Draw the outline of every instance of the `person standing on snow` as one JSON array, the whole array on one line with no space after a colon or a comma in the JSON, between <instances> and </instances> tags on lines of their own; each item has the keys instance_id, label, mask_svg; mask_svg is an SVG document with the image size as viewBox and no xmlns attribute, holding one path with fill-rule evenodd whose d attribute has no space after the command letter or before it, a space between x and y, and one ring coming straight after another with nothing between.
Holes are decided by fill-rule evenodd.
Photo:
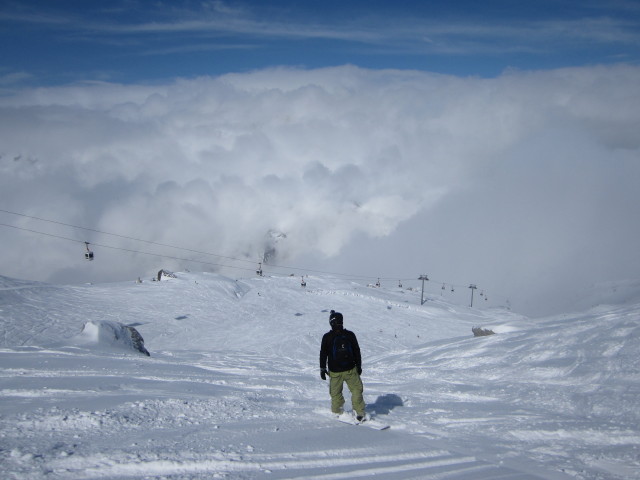
<instances>
[{"instance_id":1,"label":"person standing on snow","mask_svg":"<svg viewBox=\"0 0 640 480\"><path fill-rule=\"evenodd\" d=\"M328 373L330 380L331 411L335 414L342 414L345 401L343 394L343 384L346 383L351 393L352 407L356 414L356 418L359 422L365 419L365 403L363 397L363 384L360 377L362 372L361 363L361 354L356 335L352 332L343 328L343 314L330 310L330 323L332 330L323 335L321 344L320 355L320 377L325 380Z\"/></svg>"}]
</instances>

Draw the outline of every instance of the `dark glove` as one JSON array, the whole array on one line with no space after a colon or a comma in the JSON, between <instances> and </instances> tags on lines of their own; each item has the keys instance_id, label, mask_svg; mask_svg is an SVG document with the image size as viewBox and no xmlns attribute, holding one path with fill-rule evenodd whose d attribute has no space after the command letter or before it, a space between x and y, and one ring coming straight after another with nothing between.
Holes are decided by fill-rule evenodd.
<instances>
[{"instance_id":1,"label":"dark glove","mask_svg":"<svg viewBox=\"0 0 640 480\"><path fill-rule=\"evenodd\" d=\"M320 376L322 380L326 380L326 376L327 372L326 369L321 369L320 374Z\"/></svg>"},{"instance_id":2,"label":"dark glove","mask_svg":"<svg viewBox=\"0 0 640 480\"><path fill-rule=\"evenodd\" d=\"M362 370L361 366L358 366L356 367L358 375L361 375L362 374Z\"/></svg>"}]
</instances>

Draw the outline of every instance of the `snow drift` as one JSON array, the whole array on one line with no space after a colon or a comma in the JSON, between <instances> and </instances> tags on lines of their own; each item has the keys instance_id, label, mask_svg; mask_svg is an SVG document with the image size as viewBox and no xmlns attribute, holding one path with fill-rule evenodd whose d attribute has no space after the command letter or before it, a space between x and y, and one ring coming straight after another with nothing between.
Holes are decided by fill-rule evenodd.
<instances>
[{"instance_id":1,"label":"snow drift","mask_svg":"<svg viewBox=\"0 0 640 480\"><path fill-rule=\"evenodd\" d=\"M120 349L128 351L135 351L150 356L150 354L145 347L143 338L135 328L124 325L118 322L101 320L103 321L88 321L83 327L82 331L74 340L79 344L91 346L102 349Z\"/></svg>"}]
</instances>

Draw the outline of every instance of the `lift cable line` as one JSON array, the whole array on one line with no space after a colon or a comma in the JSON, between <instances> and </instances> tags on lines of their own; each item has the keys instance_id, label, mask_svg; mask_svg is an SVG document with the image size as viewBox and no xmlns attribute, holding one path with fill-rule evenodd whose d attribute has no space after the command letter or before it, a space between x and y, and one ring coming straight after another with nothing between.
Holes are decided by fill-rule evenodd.
<instances>
[{"instance_id":1,"label":"lift cable line","mask_svg":"<svg viewBox=\"0 0 640 480\"><path fill-rule=\"evenodd\" d=\"M92 242L90 245L111 249L170 259L206 265L222 267L247 271L252 271L253 268L244 267L185 258L162 254L148 252ZM350 274L297 267L278 265L267 265L270 270L276 269L285 270L299 270L311 273L322 274L344 277L345 279L362 280L372 280L373 276ZM65 240L86 245L88 242L64 236L16 226L0 222L0 226L6 227L59 239ZM378 277L379 280L390 280L397 281L398 277L402 281L410 280L414 277L404 276L396 276L392 277ZM233 260L236 260L232 257L223 257ZM424 297L422 297L420 302L424 303ZM182 249L186 251L194 251L189 249ZM446 284L454 286L451 282ZM174 247L173 248L180 249L180 247ZM436 283L441 283L437 279ZM241 261L248 262L246 259ZM126 238L131 237L120 236Z\"/></svg>"},{"instance_id":2,"label":"lift cable line","mask_svg":"<svg viewBox=\"0 0 640 480\"><path fill-rule=\"evenodd\" d=\"M194 253L223 258L230 260L251 263L256 263L252 260L240 259L212 253L161 243L148 240L131 237L119 234L112 233L90 228L70 224L58 221L46 219L42 218L0 209L1 212L23 217L46 222L92 232L144 243L186 251Z\"/></svg>"},{"instance_id":3,"label":"lift cable line","mask_svg":"<svg viewBox=\"0 0 640 480\"><path fill-rule=\"evenodd\" d=\"M169 255L147 252L91 242L91 245L100 247L158 257L208 265L249 271L253 271L253 268L241 267L225 264L216 263L193 259L182 258ZM346 277L348 279L372 279L372 276L364 276L324 271L297 267L276 265L267 265L272 269L299 270L307 272ZM72 238L8 224L0 222L0 226L8 227L14 229L42 235L83 244L87 244L88 242ZM236 260L256 264L247 260L221 256L230 260ZM109 234L125 238L135 240L130 237L113 234ZM201 253L190 249L181 249L189 252ZM152 243L156 245L163 245L153 242L142 241L148 243ZM173 248L180 249L180 247L171 247ZM98 232L102 234L107 232Z\"/></svg>"},{"instance_id":4,"label":"lift cable line","mask_svg":"<svg viewBox=\"0 0 640 480\"><path fill-rule=\"evenodd\" d=\"M217 257L240 262L255 264L255 260L248 260L186 248L128 236L80 226L67 223L24 214L2 209L0 209L0 212L40 221L51 223L68 227L135 241L141 242L153 245L171 248L188 252ZM269 265L270 268L284 269L346 277L347 278L368 280L374 278L373 275L369 276L339 273L284 265ZM41 234L53 236L42 232L36 231L5 224L0 224L1 225ZM68 239L74 241L79 241L74 239ZM172 258L169 255L165 258ZM395 279L399 277L391 277ZM384 279L389 281L389 278Z\"/></svg>"},{"instance_id":5,"label":"lift cable line","mask_svg":"<svg viewBox=\"0 0 640 480\"><path fill-rule=\"evenodd\" d=\"M157 246L165 247L192 253L222 258L233 261L248 263L255 265L255 261L228 256L147 240L76 225L15 212L0 208L0 212L77 229L144 243ZM389 281L398 282L409 281L416 278L412 275L408 276L396 276L380 277L372 275L366 275L350 274L283 265L265 264L270 269L295 270L304 272L337 276L355 280L372 280L377 277L377 284L381 281ZM229 268L244 270L253 270L253 268L246 268L190 259L186 259L167 255L146 252L142 251L92 243L92 245L107 248L160 257ZM20 230L75 242L80 243L88 243L83 240L79 240L8 224L0 223L0 225ZM451 283L436 279L430 279L436 283L445 283L453 287L463 288L464 285Z\"/></svg>"},{"instance_id":6,"label":"lift cable line","mask_svg":"<svg viewBox=\"0 0 640 480\"><path fill-rule=\"evenodd\" d=\"M10 211L0 208L0 212L55 224L73 228L92 232L145 243L153 245L171 248L188 252L224 258L229 260L248 263L255 264L255 260L248 260L186 248L128 236L76 225ZM293 270L339 276L356 279L372 279L374 276L368 276L338 273L283 265L268 265L272 268L276 268ZM50 235L43 232L39 232L34 230L21 229L35 233ZM6 226L20 229L22 228L4 224L0 224ZM173 258L168 256L166 258Z\"/></svg>"},{"instance_id":7,"label":"lift cable line","mask_svg":"<svg viewBox=\"0 0 640 480\"><path fill-rule=\"evenodd\" d=\"M162 254L160 254L113 246L96 243L91 243L91 245L109 249L122 251L139 254L153 256L170 259L207 265L245 270L254 270L250 268L240 267L210 262L191 259L183 258ZM87 244L87 242L67 237L62 236L15 226L2 223L0 223L0 226L4 226L20 230L43 235L51 237L83 244ZM87 253L91 253L88 249Z\"/></svg>"},{"instance_id":8,"label":"lift cable line","mask_svg":"<svg viewBox=\"0 0 640 480\"><path fill-rule=\"evenodd\" d=\"M91 245L110 249L142 254L195 263L250 271L254 268L241 267L230 265L210 262L192 259L182 258L164 254L153 253L101 244L92 242ZM268 266L273 269L289 269L300 270L308 272L339 276L343 276L349 278L371 279L373 276L362 276L332 272L308 269L288 266L270 265ZM83 244L87 244L88 242L72 238L8 224L0 222L0 226L8 227L19 230L51 237ZM120 237L133 240L137 240L130 237L79 227L72 226L72 227ZM251 262L247 260L210 254L231 260L237 260L245 262ZM183 249L179 247L171 247L195 253L204 253L189 249ZM164 245L156 242L150 242L143 240L139 240L148 243L158 245ZM56 224L61 222L52 222Z\"/></svg>"}]
</instances>

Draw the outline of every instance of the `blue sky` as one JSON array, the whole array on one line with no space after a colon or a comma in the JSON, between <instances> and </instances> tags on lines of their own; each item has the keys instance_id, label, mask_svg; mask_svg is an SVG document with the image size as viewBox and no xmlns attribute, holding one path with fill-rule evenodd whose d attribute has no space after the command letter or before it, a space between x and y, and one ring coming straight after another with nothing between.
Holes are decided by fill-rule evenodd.
<instances>
[{"instance_id":1,"label":"blue sky","mask_svg":"<svg viewBox=\"0 0 640 480\"><path fill-rule=\"evenodd\" d=\"M83 0L24 1L3 0L0 4L0 85L6 87L56 85L81 81L104 81L126 83L162 81L173 78L251 71L276 66L312 68L350 64L373 69L411 69L465 76L496 77L507 69L544 70L562 67L620 63L637 64L640 57L640 2L628 0L610 1L579 0L573 1L539 0L534 2L506 1L397 0L391 1L284 1L185 0L167 1L116 0L108 2Z\"/></svg>"}]
</instances>

